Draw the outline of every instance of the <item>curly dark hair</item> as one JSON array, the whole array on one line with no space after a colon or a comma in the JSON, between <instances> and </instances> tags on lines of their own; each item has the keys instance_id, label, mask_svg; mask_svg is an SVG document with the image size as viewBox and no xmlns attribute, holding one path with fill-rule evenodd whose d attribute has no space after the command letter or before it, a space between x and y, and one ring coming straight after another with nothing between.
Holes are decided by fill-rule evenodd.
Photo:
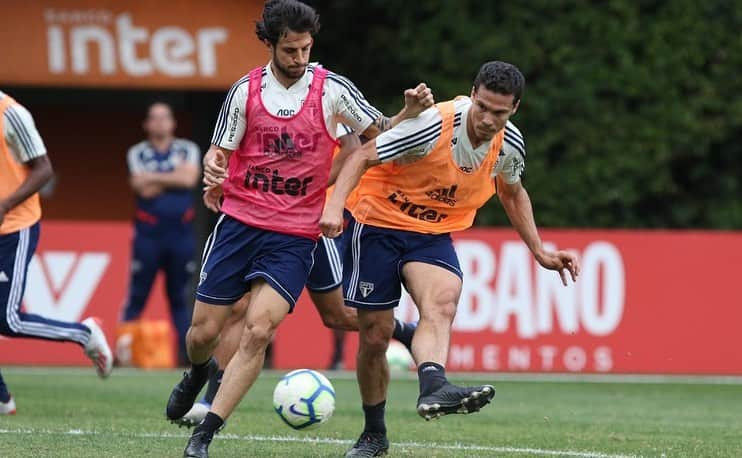
<instances>
[{"instance_id":1,"label":"curly dark hair","mask_svg":"<svg viewBox=\"0 0 742 458\"><path fill-rule=\"evenodd\" d=\"M308 32L313 36L317 34L320 28L319 17L318 13L310 6L297 0L268 0L263 8L262 20L256 23L256 36L262 41L267 41L273 45L276 45L280 38L285 35L290 31L298 33Z\"/></svg>"},{"instance_id":2,"label":"curly dark hair","mask_svg":"<svg viewBox=\"0 0 742 458\"><path fill-rule=\"evenodd\" d=\"M521 99L525 84L525 78L519 69L514 65L506 62L498 61L490 61L482 65L474 81L474 91L478 90L483 84L485 88L493 92L514 96L514 103L516 103Z\"/></svg>"}]
</instances>

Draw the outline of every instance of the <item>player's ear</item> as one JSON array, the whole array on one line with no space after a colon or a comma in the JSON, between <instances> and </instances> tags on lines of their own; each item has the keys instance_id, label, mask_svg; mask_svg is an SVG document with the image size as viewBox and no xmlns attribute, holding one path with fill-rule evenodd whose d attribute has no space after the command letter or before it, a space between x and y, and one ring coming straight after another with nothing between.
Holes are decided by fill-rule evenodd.
<instances>
[{"instance_id":1,"label":"player's ear","mask_svg":"<svg viewBox=\"0 0 742 458\"><path fill-rule=\"evenodd\" d=\"M521 100L518 100L514 105L513 112L512 110L511 115L515 114L517 111L520 105Z\"/></svg>"},{"instance_id":2,"label":"player's ear","mask_svg":"<svg viewBox=\"0 0 742 458\"><path fill-rule=\"evenodd\" d=\"M476 92L476 87L474 86L473 85L471 90L470 97L471 98L473 98Z\"/></svg>"}]
</instances>

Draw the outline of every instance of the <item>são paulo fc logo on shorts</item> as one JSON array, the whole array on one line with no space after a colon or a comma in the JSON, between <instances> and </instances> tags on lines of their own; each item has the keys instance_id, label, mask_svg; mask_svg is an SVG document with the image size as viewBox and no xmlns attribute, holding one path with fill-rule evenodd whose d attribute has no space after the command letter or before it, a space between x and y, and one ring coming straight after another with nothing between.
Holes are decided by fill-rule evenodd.
<instances>
[{"instance_id":1,"label":"s\u00e3o paulo fc logo on shorts","mask_svg":"<svg viewBox=\"0 0 742 458\"><path fill-rule=\"evenodd\" d=\"M361 293L364 298L368 297L368 295L372 293L374 289L374 284L369 282L365 282L361 281L360 283L359 281L359 289Z\"/></svg>"}]
</instances>

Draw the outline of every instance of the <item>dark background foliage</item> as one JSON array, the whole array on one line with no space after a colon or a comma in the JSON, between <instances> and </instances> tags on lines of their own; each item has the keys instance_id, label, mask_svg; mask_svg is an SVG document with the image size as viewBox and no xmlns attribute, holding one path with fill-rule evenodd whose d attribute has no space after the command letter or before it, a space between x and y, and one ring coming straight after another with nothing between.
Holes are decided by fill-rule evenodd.
<instances>
[{"instance_id":1,"label":"dark background foliage","mask_svg":"<svg viewBox=\"0 0 742 458\"><path fill-rule=\"evenodd\" d=\"M312 55L327 67L352 79L374 105L390 114L401 108L401 91L423 80L432 87L438 101L469 92L478 67L487 60L504 60L516 64L526 75L527 85L521 108L513 119L526 138L527 156L524 182L531 195L539 225L554 227L597 227L742 228L742 53L742 5L737 1L712 0L634 1L629 0L601 1L533 0L526 2L487 2L468 0L406 2L394 0L336 1L310 1L321 13L323 26ZM507 224L506 218L495 199L480 214L478 224Z\"/></svg>"}]
</instances>

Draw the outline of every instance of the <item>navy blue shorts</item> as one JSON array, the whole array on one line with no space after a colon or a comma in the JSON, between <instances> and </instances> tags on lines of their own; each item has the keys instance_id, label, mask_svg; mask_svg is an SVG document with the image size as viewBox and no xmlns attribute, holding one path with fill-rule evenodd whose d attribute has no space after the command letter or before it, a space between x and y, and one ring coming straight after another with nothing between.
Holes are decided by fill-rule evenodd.
<instances>
[{"instance_id":1,"label":"navy blue shorts","mask_svg":"<svg viewBox=\"0 0 742 458\"><path fill-rule=\"evenodd\" d=\"M336 238L332 238L321 237L318 241L314 265L310 272L306 285L309 290L315 292L329 292L343 285L343 258L346 246L346 240L345 235L348 231L344 231L342 235ZM352 217L349 211L345 210L344 215L347 225Z\"/></svg>"},{"instance_id":2,"label":"navy blue shorts","mask_svg":"<svg viewBox=\"0 0 742 458\"><path fill-rule=\"evenodd\" d=\"M344 275L345 302L348 306L371 310L387 310L397 306L401 297L402 267L409 262L420 262L435 265L448 270L463 279L462 274L450 234L426 234L368 226L353 220L347 229L349 237L344 259L345 266Z\"/></svg>"},{"instance_id":3,"label":"navy blue shorts","mask_svg":"<svg viewBox=\"0 0 742 458\"><path fill-rule=\"evenodd\" d=\"M302 237L278 233L249 226L227 215L222 215L216 224L214 230L207 240L202 260L202 265L196 297L199 301L214 305L231 305L241 298L250 288L251 279L262 278L287 300L292 311L303 289L312 266L316 243L312 240Z\"/></svg>"},{"instance_id":4,"label":"navy blue shorts","mask_svg":"<svg viewBox=\"0 0 742 458\"><path fill-rule=\"evenodd\" d=\"M21 306L25 291L28 268L39 240L40 230L40 224L37 222L31 226L9 234L0 235L0 335L12 337L38 338L48 340L76 342L82 346L87 344L91 331L83 324L56 320L21 310Z\"/></svg>"}]
</instances>

